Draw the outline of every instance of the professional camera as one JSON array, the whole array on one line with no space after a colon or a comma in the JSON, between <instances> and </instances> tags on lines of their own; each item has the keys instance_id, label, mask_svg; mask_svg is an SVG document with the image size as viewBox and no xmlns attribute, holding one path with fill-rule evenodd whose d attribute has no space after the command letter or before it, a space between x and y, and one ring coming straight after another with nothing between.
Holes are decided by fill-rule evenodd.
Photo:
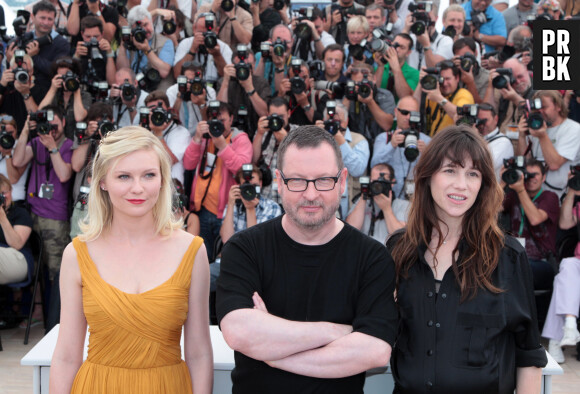
<instances>
[{"instance_id":1,"label":"professional camera","mask_svg":"<svg viewBox=\"0 0 580 394\"><path fill-rule=\"evenodd\" d=\"M272 114L267 117L268 123L268 129L271 131L276 132L280 130L284 127L284 120L280 115L276 114Z\"/></svg>"},{"instance_id":2,"label":"professional camera","mask_svg":"<svg viewBox=\"0 0 580 394\"><path fill-rule=\"evenodd\" d=\"M574 165L576 166L571 166L570 169L572 177L568 180L568 187L576 191L580 191L580 165Z\"/></svg>"},{"instance_id":3,"label":"professional camera","mask_svg":"<svg viewBox=\"0 0 580 394\"><path fill-rule=\"evenodd\" d=\"M372 95L375 89L375 87L374 83L367 79L366 75L361 81L357 83L358 91L358 95L362 97L362 98L366 98Z\"/></svg>"},{"instance_id":4,"label":"professional camera","mask_svg":"<svg viewBox=\"0 0 580 394\"><path fill-rule=\"evenodd\" d=\"M66 91L67 91L73 92L80 88L80 83L79 78L76 74L69 70L60 78L63 80L63 86Z\"/></svg>"},{"instance_id":5,"label":"professional camera","mask_svg":"<svg viewBox=\"0 0 580 394\"><path fill-rule=\"evenodd\" d=\"M278 11L282 10L287 3L286 0L274 0L273 7L276 11Z\"/></svg>"},{"instance_id":6,"label":"professional camera","mask_svg":"<svg viewBox=\"0 0 580 394\"><path fill-rule=\"evenodd\" d=\"M290 79L291 89L290 89L293 94L296 95L303 93L306 89L306 85L304 80L299 76L303 62L300 58L292 58L291 63L291 67L293 72L295 76Z\"/></svg>"},{"instance_id":7,"label":"professional camera","mask_svg":"<svg viewBox=\"0 0 580 394\"><path fill-rule=\"evenodd\" d=\"M261 57L264 59L268 59L270 56L270 51L271 47L272 47L270 43L266 41L261 43L260 46Z\"/></svg>"},{"instance_id":8,"label":"professional camera","mask_svg":"<svg viewBox=\"0 0 580 394\"><path fill-rule=\"evenodd\" d=\"M237 117L236 115L234 126L242 130L246 128L247 122L246 124L248 114L248 110L247 109L244 105L240 105L237 112Z\"/></svg>"},{"instance_id":9,"label":"professional camera","mask_svg":"<svg viewBox=\"0 0 580 394\"><path fill-rule=\"evenodd\" d=\"M319 81L314 81L314 90L326 90L331 91L335 98L340 99L344 97L345 91L345 84L338 82L331 82L323 80Z\"/></svg>"},{"instance_id":10,"label":"professional camera","mask_svg":"<svg viewBox=\"0 0 580 394\"><path fill-rule=\"evenodd\" d=\"M218 44L218 39L217 34L213 31L214 29L215 16L211 13L207 13L205 16L205 26L207 31L203 33L204 41L204 45L199 48L200 53L205 54L207 53L207 49L211 49L215 48Z\"/></svg>"},{"instance_id":11,"label":"professional camera","mask_svg":"<svg viewBox=\"0 0 580 394\"><path fill-rule=\"evenodd\" d=\"M345 85L345 88L344 97L351 101L356 101L357 99L357 84L353 81L347 81Z\"/></svg>"},{"instance_id":12,"label":"professional camera","mask_svg":"<svg viewBox=\"0 0 580 394\"><path fill-rule=\"evenodd\" d=\"M90 187L88 186L80 186L79 191L79 193L77 197L77 202L81 203L80 204L80 210L84 210L87 205L88 201L88 196L90 191Z\"/></svg>"},{"instance_id":13,"label":"professional camera","mask_svg":"<svg viewBox=\"0 0 580 394\"><path fill-rule=\"evenodd\" d=\"M245 62L247 58L248 53L247 51L248 49L246 45L240 44L237 47L238 58L241 60L235 65L236 74L236 78L240 81L244 81L251 77L251 69L250 64Z\"/></svg>"},{"instance_id":14,"label":"professional camera","mask_svg":"<svg viewBox=\"0 0 580 394\"><path fill-rule=\"evenodd\" d=\"M478 11L472 10L471 13L471 22L475 30L479 30L482 25L486 23L487 23L487 19L486 15L484 11Z\"/></svg>"},{"instance_id":15,"label":"professional camera","mask_svg":"<svg viewBox=\"0 0 580 394\"><path fill-rule=\"evenodd\" d=\"M92 37L89 42L83 42L83 44L88 50L88 54L89 60L90 58L92 62L104 62L104 59L101 52L99 48L99 43L95 37Z\"/></svg>"},{"instance_id":16,"label":"professional camera","mask_svg":"<svg viewBox=\"0 0 580 394\"><path fill-rule=\"evenodd\" d=\"M174 34L177 28L177 27L176 23L174 19L169 19L171 20L164 20L163 23L163 34L166 35L170 35Z\"/></svg>"},{"instance_id":17,"label":"professional camera","mask_svg":"<svg viewBox=\"0 0 580 394\"><path fill-rule=\"evenodd\" d=\"M153 125L159 127L171 121L172 120L172 116L170 112L165 110L159 103L151 112L150 120Z\"/></svg>"},{"instance_id":18,"label":"professional camera","mask_svg":"<svg viewBox=\"0 0 580 394\"><path fill-rule=\"evenodd\" d=\"M102 119L98 123L98 129L97 127L98 132L93 135L94 139L100 139L101 136L104 137L111 132L115 130L116 130L115 124L109 120L107 119L105 115L103 115Z\"/></svg>"},{"instance_id":19,"label":"professional camera","mask_svg":"<svg viewBox=\"0 0 580 394\"><path fill-rule=\"evenodd\" d=\"M251 183L252 178L253 174L253 166L250 162L250 164L242 164L242 176L244 180L244 183L240 185L240 193L243 199L247 201L251 201L260 196L260 187Z\"/></svg>"},{"instance_id":20,"label":"professional camera","mask_svg":"<svg viewBox=\"0 0 580 394\"><path fill-rule=\"evenodd\" d=\"M340 124L340 120L334 118L336 111L336 102L331 100L326 102L326 110L328 114L328 120L324 121L324 129L334 136L340 131L341 126Z\"/></svg>"},{"instance_id":21,"label":"professional camera","mask_svg":"<svg viewBox=\"0 0 580 394\"><path fill-rule=\"evenodd\" d=\"M141 72L136 75L136 80L140 89L146 91L150 92L155 90L161 81L161 77L159 71L153 68L150 68L145 71L145 73Z\"/></svg>"},{"instance_id":22,"label":"professional camera","mask_svg":"<svg viewBox=\"0 0 580 394\"><path fill-rule=\"evenodd\" d=\"M298 38L306 41L310 41L312 34L311 28L307 24L302 21L307 20L313 21L313 7L308 7L306 8L302 8L297 11L301 15L298 19L298 22L294 30L294 32Z\"/></svg>"},{"instance_id":23,"label":"professional camera","mask_svg":"<svg viewBox=\"0 0 580 394\"><path fill-rule=\"evenodd\" d=\"M502 175L502 179L506 184L510 185L516 183L521 177L523 173L524 176L524 182L531 178L526 170L525 165L525 161L524 156L516 156L508 159L504 159L504 166L506 169Z\"/></svg>"},{"instance_id":24,"label":"professional camera","mask_svg":"<svg viewBox=\"0 0 580 394\"><path fill-rule=\"evenodd\" d=\"M220 112L220 102L216 100L210 100L208 106L208 118L209 132L211 136L204 134L204 138L219 137L224 133L225 127L222 121L218 119Z\"/></svg>"},{"instance_id":25,"label":"professional camera","mask_svg":"<svg viewBox=\"0 0 580 394\"><path fill-rule=\"evenodd\" d=\"M82 142L86 136L86 131L88 126L86 122L76 122L76 126L75 133L76 138L82 143Z\"/></svg>"},{"instance_id":26,"label":"professional camera","mask_svg":"<svg viewBox=\"0 0 580 394\"><path fill-rule=\"evenodd\" d=\"M309 73L310 77L312 78L316 81L323 80L325 77L325 65L323 61L319 60L313 60L309 62L308 61Z\"/></svg>"},{"instance_id":27,"label":"professional camera","mask_svg":"<svg viewBox=\"0 0 580 394\"><path fill-rule=\"evenodd\" d=\"M11 149L13 148L15 144L15 140L13 136L8 132L7 133L5 125L1 125L0 128L0 146L4 149Z\"/></svg>"},{"instance_id":28,"label":"professional camera","mask_svg":"<svg viewBox=\"0 0 580 394\"><path fill-rule=\"evenodd\" d=\"M521 109L523 110L523 114L530 129L537 130L541 128L544 123L544 119L542 115L539 111L542 107L541 98L536 98L531 100L525 100L521 105Z\"/></svg>"},{"instance_id":29,"label":"professional camera","mask_svg":"<svg viewBox=\"0 0 580 394\"><path fill-rule=\"evenodd\" d=\"M30 15L29 11L21 10L17 10L17 16L13 22L13 26L15 34L14 38L6 34L6 29L5 25L0 33L2 35L2 39L8 46L12 43L14 43L16 48L23 50L26 50L26 46L33 41L37 41L40 48L41 48L52 43L52 36L48 35L38 38L35 37L33 32L26 32Z\"/></svg>"},{"instance_id":30,"label":"professional camera","mask_svg":"<svg viewBox=\"0 0 580 394\"><path fill-rule=\"evenodd\" d=\"M392 43L392 41L382 28L375 28L372 33L373 38L370 44L371 51L377 55L374 56L380 55L380 59L379 59L382 63L386 64L388 61L384 56L390 46L396 49L399 45L398 43Z\"/></svg>"},{"instance_id":31,"label":"professional camera","mask_svg":"<svg viewBox=\"0 0 580 394\"><path fill-rule=\"evenodd\" d=\"M364 199L367 200L373 197L378 195L383 194L388 197L391 191L393 182L386 179L384 173L380 173L379 178L371 182L369 177L365 176L363 177L359 177L359 181L361 188L361 193Z\"/></svg>"},{"instance_id":32,"label":"professional camera","mask_svg":"<svg viewBox=\"0 0 580 394\"><path fill-rule=\"evenodd\" d=\"M109 6L116 8L120 16L127 18L128 13L127 4L128 0L115 0L113 1L109 1Z\"/></svg>"},{"instance_id":33,"label":"professional camera","mask_svg":"<svg viewBox=\"0 0 580 394\"><path fill-rule=\"evenodd\" d=\"M51 130L56 130L58 126L48 123L54 120L54 114L52 110L41 110L39 111L30 113L30 121L36 122L36 130L38 134L46 135L50 133Z\"/></svg>"},{"instance_id":34,"label":"professional camera","mask_svg":"<svg viewBox=\"0 0 580 394\"><path fill-rule=\"evenodd\" d=\"M501 51L495 51L487 52L483 55L483 59L487 59L491 57L496 57L499 62L502 63L506 61L508 59L514 56L516 52L515 47L510 45L507 45L503 46Z\"/></svg>"},{"instance_id":35,"label":"professional camera","mask_svg":"<svg viewBox=\"0 0 580 394\"><path fill-rule=\"evenodd\" d=\"M96 101L107 101L108 97L108 93L109 87L108 83L105 81L95 82L94 85L93 94Z\"/></svg>"},{"instance_id":36,"label":"professional camera","mask_svg":"<svg viewBox=\"0 0 580 394\"><path fill-rule=\"evenodd\" d=\"M474 126L476 127L485 125L487 119L479 119L477 116L479 112L479 106L476 104L465 104L465 105L457 107L457 114L459 118L456 123L458 125L462 124L466 124L470 126Z\"/></svg>"},{"instance_id":37,"label":"professional camera","mask_svg":"<svg viewBox=\"0 0 580 394\"><path fill-rule=\"evenodd\" d=\"M149 118L150 110L148 107L144 106L139 109L139 125L144 128L149 129Z\"/></svg>"},{"instance_id":38,"label":"professional camera","mask_svg":"<svg viewBox=\"0 0 580 394\"><path fill-rule=\"evenodd\" d=\"M424 34L427 29L432 23L432 22L428 13L431 11L433 2L431 1L421 1L409 4L408 9L412 13L413 23L411 27L411 32L417 36Z\"/></svg>"},{"instance_id":39,"label":"professional camera","mask_svg":"<svg viewBox=\"0 0 580 394\"><path fill-rule=\"evenodd\" d=\"M502 89L507 87L508 83L508 81L511 85L514 81L514 80L511 68L497 68L496 71L499 75L492 80L492 86L497 89Z\"/></svg>"},{"instance_id":40,"label":"professional camera","mask_svg":"<svg viewBox=\"0 0 580 394\"><path fill-rule=\"evenodd\" d=\"M224 10L225 12L229 12L233 10L235 5L233 0L222 0L221 5L220 5L223 11Z\"/></svg>"},{"instance_id":41,"label":"professional camera","mask_svg":"<svg viewBox=\"0 0 580 394\"><path fill-rule=\"evenodd\" d=\"M358 61L360 61L364 60L364 53L366 49L367 45L367 43L366 39L364 39L358 44L349 44L348 48L348 52L349 56Z\"/></svg>"},{"instance_id":42,"label":"professional camera","mask_svg":"<svg viewBox=\"0 0 580 394\"><path fill-rule=\"evenodd\" d=\"M418 145L418 141L420 137L420 131L421 117L420 113L415 111L411 111L409 120L410 128L403 130L401 134L405 136L404 141L398 146L404 149L404 156L409 162L413 162L417 158L419 154Z\"/></svg>"},{"instance_id":43,"label":"professional camera","mask_svg":"<svg viewBox=\"0 0 580 394\"><path fill-rule=\"evenodd\" d=\"M27 53L23 50L15 50L14 55L15 63L17 67L12 70L14 74L15 81L17 81L24 84L28 83L29 79L29 75L28 71L22 68L24 61L24 55Z\"/></svg>"},{"instance_id":44,"label":"professional camera","mask_svg":"<svg viewBox=\"0 0 580 394\"><path fill-rule=\"evenodd\" d=\"M427 74L419 81L423 89L429 90L433 90L437 88L437 84L444 82L440 75L440 71L441 71L440 67L430 67L425 69Z\"/></svg>"},{"instance_id":45,"label":"professional camera","mask_svg":"<svg viewBox=\"0 0 580 394\"><path fill-rule=\"evenodd\" d=\"M124 47L128 50L132 51L136 49L132 41L132 36L131 27L129 26L122 26L121 29L121 40L123 43Z\"/></svg>"},{"instance_id":46,"label":"professional camera","mask_svg":"<svg viewBox=\"0 0 580 394\"><path fill-rule=\"evenodd\" d=\"M131 30L131 34L132 36L137 42L142 43L146 41L147 37L147 33L143 27L141 21L137 21L135 27Z\"/></svg>"},{"instance_id":47,"label":"professional camera","mask_svg":"<svg viewBox=\"0 0 580 394\"><path fill-rule=\"evenodd\" d=\"M274 55L281 57L285 55L287 48L287 43L278 37L274 42L272 45L273 45L273 51Z\"/></svg>"},{"instance_id":48,"label":"professional camera","mask_svg":"<svg viewBox=\"0 0 580 394\"><path fill-rule=\"evenodd\" d=\"M441 34L447 36L454 39L457 34L455 27L450 25L445 28L444 29Z\"/></svg>"},{"instance_id":49,"label":"professional camera","mask_svg":"<svg viewBox=\"0 0 580 394\"><path fill-rule=\"evenodd\" d=\"M346 21L348 17L348 15L362 15L366 14L364 9L360 10L355 8L354 4L348 7L343 7L341 6L337 3L332 3L331 6L331 16L336 10L340 11L342 18L342 22Z\"/></svg>"},{"instance_id":50,"label":"professional camera","mask_svg":"<svg viewBox=\"0 0 580 394\"><path fill-rule=\"evenodd\" d=\"M463 71L468 72L477 64L477 61L474 55L470 53L467 53L460 57L459 56L460 66Z\"/></svg>"},{"instance_id":51,"label":"professional camera","mask_svg":"<svg viewBox=\"0 0 580 394\"><path fill-rule=\"evenodd\" d=\"M119 88L121 91L121 96L123 100L128 102L134 99L137 93L136 87L133 84L129 83L129 79L125 79L124 82Z\"/></svg>"}]
</instances>

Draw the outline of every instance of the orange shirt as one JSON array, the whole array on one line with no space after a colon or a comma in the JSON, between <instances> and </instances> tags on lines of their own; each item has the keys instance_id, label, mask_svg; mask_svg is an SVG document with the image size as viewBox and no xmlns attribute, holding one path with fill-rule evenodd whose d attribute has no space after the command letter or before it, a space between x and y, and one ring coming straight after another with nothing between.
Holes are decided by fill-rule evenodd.
<instances>
[{"instance_id":1,"label":"orange shirt","mask_svg":"<svg viewBox=\"0 0 580 394\"><path fill-rule=\"evenodd\" d=\"M199 168L199 174L197 177L196 187L194 197L194 205L196 210L199 210L202 206L217 216L218 215L219 193L220 186L222 182L222 170L223 162L216 154L215 161L215 165L211 173L205 180L201 175L205 176L209 175L209 171L205 171L212 167L206 162L205 168ZM216 149L213 143L213 140L210 139L208 143L208 155L211 153L215 155ZM226 141L229 145L231 138L231 134L226 139Z\"/></svg>"}]
</instances>

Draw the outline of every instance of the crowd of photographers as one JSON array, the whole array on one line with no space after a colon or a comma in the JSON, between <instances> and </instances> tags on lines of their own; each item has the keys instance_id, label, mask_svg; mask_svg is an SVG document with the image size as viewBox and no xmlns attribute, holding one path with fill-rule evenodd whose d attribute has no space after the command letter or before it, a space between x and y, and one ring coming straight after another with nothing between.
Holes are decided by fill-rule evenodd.
<instances>
[{"instance_id":1,"label":"crowd of photographers","mask_svg":"<svg viewBox=\"0 0 580 394\"><path fill-rule=\"evenodd\" d=\"M76 224L85 213L87 193L91 186L87 169L102 137L119 127L137 124L147 128L161 140L173 162L172 175L176 184L175 208L183 217L187 230L204 237L211 262L219 258L219 246L235 232L281 214L275 170L279 143L298 125L316 124L334 135L349 173L348 184L337 215L379 241L406 224L408 202L414 193L413 167L432 136L450 124L465 123L477 129L489 143L498 179L505 185L505 229L520 238L532 263L536 289L551 288L561 200L568 190L580 191L580 91L534 91L533 86L533 21L575 18L576 1L520 0L509 9L503 1L471 0L439 11L439 1L386 0L339 0L321 8L297 8L287 0L150 0L119 0L106 4L98 0L74 0L68 5L57 0L41 0L19 13L13 23L15 35L10 37L0 27L3 43L0 88L0 171L12 184L11 199L2 199L29 210L32 226L44 239L51 281L57 282L62 249L79 230ZM439 16L444 29L435 28Z\"/></svg>"}]
</instances>

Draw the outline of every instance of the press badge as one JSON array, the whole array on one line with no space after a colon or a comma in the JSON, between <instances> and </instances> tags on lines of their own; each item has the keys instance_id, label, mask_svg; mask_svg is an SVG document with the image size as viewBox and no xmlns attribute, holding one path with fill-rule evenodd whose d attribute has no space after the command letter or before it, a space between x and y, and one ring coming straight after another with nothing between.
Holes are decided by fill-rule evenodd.
<instances>
[{"instance_id":1,"label":"press badge","mask_svg":"<svg viewBox=\"0 0 580 394\"><path fill-rule=\"evenodd\" d=\"M406 180L405 183L405 194L410 197L411 196L414 194L415 188L414 180Z\"/></svg>"},{"instance_id":2,"label":"press badge","mask_svg":"<svg viewBox=\"0 0 580 394\"><path fill-rule=\"evenodd\" d=\"M513 124L511 124L506 126L506 130L505 135L511 140L517 140L519 139L519 135L518 126Z\"/></svg>"},{"instance_id":3,"label":"press badge","mask_svg":"<svg viewBox=\"0 0 580 394\"><path fill-rule=\"evenodd\" d=\"M38 197L41 198L49 200L53 198L54 190L54 186L53 184L49 184L43 183L40 187L38 194Z\"/></svg>"},{"instance_id":4,"label":"press badge","mask_svg":"<svg viewBox=\"0 0 580 394\"><path fill-rule=\"evenodd\" d=\"M522 237L521 237L519 237L515 238L519 241L523 248L524 247L525 249L526 239Z\"/></svg>"},{"instance_id":5,"label":"press badge","mask_svg":"<svg viewBox=\"0 0 580 394\"><path fill-rule=\"evenodd\" d=\"M206 158L206 166L204 170L206 174L207 173L211 172L213 166L216 159L216 155L208 152Z\"/></svg>"}]
</instances>

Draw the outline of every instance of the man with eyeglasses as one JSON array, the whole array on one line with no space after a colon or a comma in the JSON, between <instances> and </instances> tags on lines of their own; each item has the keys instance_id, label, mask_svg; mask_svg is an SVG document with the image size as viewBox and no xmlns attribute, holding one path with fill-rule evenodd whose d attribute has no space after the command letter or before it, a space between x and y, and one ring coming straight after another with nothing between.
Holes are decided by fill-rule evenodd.
<instances>
[{"instance_id":1,"label":"man with eyeglasses","mask_svg":"<svg viewBox=\"0 0 580 394\"><path fill-rule=\"evenodd\" d=\"M535 290L546 290L552 288L554 273L553 268L547 260L550 253L555 256L556 246L556 236L560 209L559 200L557 194L542 187L546 177L546 168L543 163L533 158L526 159L525 168L527 174L521 173L517 182L507 185L508 189L503 204L503 210L511 219L511 234L517 237L525 248L532 271ZM501 186L505 188L506 184L502 179ZM500 172L505 173L505 168Z\"/></svg>"},{"instance_id":2,"label":"man with eyeglasses","mask_svg":"<svg viewBox=\"0 0 580 394\"><path fill-rule=\"evenodd\" d=\"M350 394L362 392L367 369L387 365L395 338L397 313L394 302L394 264L384 246L336 218L335 214L346 186L347 171L344 167L339 146L330 133L315 126L302 126L289 134L280 146L277 174L278 187L286 214L236 234L223 246L220 277L217 282L217 314L224 337L235 352L236 365L232 374L233 390L240 393L273 392L303 393L326 392Z\"/></svg>"},{"instance_id":3,"label":"man with eyeglasses","mask_svg":"<svg viewBox=\"0 0 580 394\"><path fill-rule=\"evenodd\" d=\"M228 103L220 102L217 120L223 125L223 132L219 136L214 127L210 134L210 124L204 120L199 122L192 140L185 152L183 159L183 165L186 170L196 170L190 198L190 211L194 212L199 216L200 224L200 235L203 237L210 261L214 261L214 243L219 234L223 216L223 212L228 200L228 194L231 187L235 182L234 175L243 164L251 162L252 152L252 144L246 133L232 126L234 113L232 108Z\"/></svg>"},{"instance_id":4,"label":"man with eyeglasses","mask_svg":"<svg viewBox=\"0 0 580 394\"><path fill-rule=\"evenodd\" d=\"M486 103L476 105L478 109L477 116L479 122L476 127L479 132L487 142L490 152L491 152L497 179L501 182L501 170L504 166L504 159L508 159L514 156L514 149L511 140L498 130L498 117L496 109L491 105Z\"/></svg>"},{"instance_id":5,"label":"man with eyeglasses","mask_svg":"<svg viewBox=\"0 0 580 394\"><path fill-rule=\"evenodd\" d=\"M395 132L383 132L378 135L374 143L373 155L371 161L371 168L381 163L386 163L392 166L394 171L393 175L397 182L392 185L392 189L396 198L403 199L413 194L414 190L414 168L422 151L429 142L432 139L421 131L417 143L419 154L415 160L409 161L404 154L405 149L404 144L406 136L402 131L411 129L410 118L412 112L418 114L419 108L419 104L416 99L411 96L408 96L400 100L395 111L395 115L397 124Z\"/></svg>"}]
</instances>

